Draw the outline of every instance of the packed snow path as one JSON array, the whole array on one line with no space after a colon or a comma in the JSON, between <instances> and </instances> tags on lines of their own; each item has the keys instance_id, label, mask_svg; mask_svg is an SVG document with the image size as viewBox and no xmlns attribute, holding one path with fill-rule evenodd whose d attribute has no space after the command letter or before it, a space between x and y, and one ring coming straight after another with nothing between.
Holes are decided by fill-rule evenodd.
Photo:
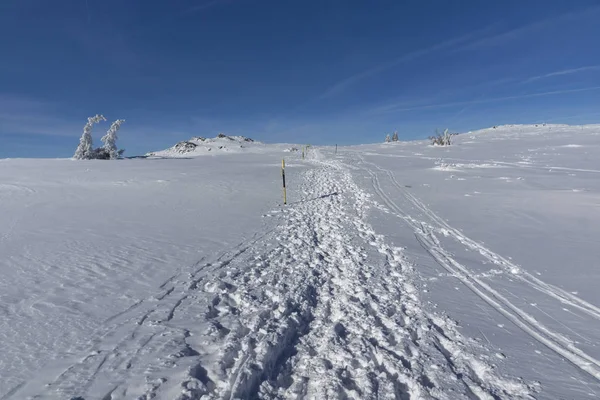
<instances>
[{"instance_id":1,"label":"packed snow path","mask_svg":"<svg viewBox=\"0 0 600 400\"><path fill-rule=\"evenodd\" d=\"M329 160L314 150L308 167L302 174L301 199L264 216L278 221L274 229L261 232L227 252L178 272L163 284L155 296L140 301L105 321L104 326L91 337L87 347L63 365L56 365L52 380L48 372L10 391L3 399L31 398L42 399L76 398L112 400L119 399L279 399L290 398L331 399L335 398L382 399L527 398L537 390L536 385L499 374L493 365L501 361L479 342L462 336L453 322L442 314L431 312L421 303L415 271L401 248L392 246L365 221L368 210L382 207L355 184L345 163ZM425 225L421 238L439 260L459 269L437 244ZM401 214L389 198L386 206Z\"/></svg>"}]
</instances>

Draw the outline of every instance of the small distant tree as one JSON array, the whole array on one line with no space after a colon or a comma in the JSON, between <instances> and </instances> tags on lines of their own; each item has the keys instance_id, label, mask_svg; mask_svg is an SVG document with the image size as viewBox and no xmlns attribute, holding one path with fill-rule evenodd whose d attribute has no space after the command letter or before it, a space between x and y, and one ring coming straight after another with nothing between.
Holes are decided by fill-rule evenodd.
<instances>
[{"instance_id":1,"label":"small distant tree","mask_svg":"<svg viewBox=\"0 0 600 400\"><path fill-rule=\"evenodd\" d=\"M397 131L395 131L392 137L392 141L395 142L399 141L398 136L398 135Z\"/></svg>"},{"instance_id":2,"label":"small distant tree","mask_svg":"<svg viewBox=\"0 0 600 400\"><path fill-rule=\"evenodd\" d=\"M428 137L431 141L432 145L441 146L450 146L451 144L451 136L454 134L449 133L447 128L444 130L443 134L440 134L438 130L436 128L436 134L433 136Z\"/></svg>"},{"instance_id":3,"label":"small distant tree","mask_svg":"<svg viewBox=\"0 0 600 400\"><path fill-rule=\"evenodd\" d=\"M88 121L84 127L83 133L80 139L80 142L73 157L73 158L78 159L89 159L93 158L93 142L91 134L93 125L98 123L102 121L106 121L105 116L96 114L98 115L92 117L88 117Z\"/></svg>"},{"instance_id":4,"label":"small distant tree","mask_svg":"<svg viewBox=\"0 0 600 400\"><path fill-rule=\"evenodd\" d=\"M119 152L116 145L116 140L118 139L117 132L122 124L126 120L120 119L115 120L105 135L100 139L104 143L103 148L104 152L108 154L109 159L113 160L119 158Z\"/></svg>"},{"instance_id":5,"label":"small distant tree","mask_svg":"<svg viewBox=\"0 0 600 400\"><path fill-rule=\"evenodd\" d=\"M389 134L387 134L385 140L386 144L387 143L391 142L391 139Z\"/></svg>"}]
</instances>

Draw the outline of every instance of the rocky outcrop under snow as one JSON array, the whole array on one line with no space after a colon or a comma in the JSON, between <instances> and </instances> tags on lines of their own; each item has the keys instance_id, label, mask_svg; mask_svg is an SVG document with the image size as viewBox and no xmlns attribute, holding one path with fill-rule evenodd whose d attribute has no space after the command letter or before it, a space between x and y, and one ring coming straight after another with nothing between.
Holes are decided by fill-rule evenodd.
<instances>
[{"instance_id":1,"label":"rocky outcrop under snow","mask_svg":"<svg viewBox=\"0 0 600 400\"><path fill-rule=\"evenodd\" d=\"M252 139L244 136L229 136L221 133L214 138L208 138L197 136L185 141L179 142L172 147L164 150L147 153L146 156L153 157L185 157L223 152L238 152L250 146L260 144Z\"/></svg>"}]
</instances>

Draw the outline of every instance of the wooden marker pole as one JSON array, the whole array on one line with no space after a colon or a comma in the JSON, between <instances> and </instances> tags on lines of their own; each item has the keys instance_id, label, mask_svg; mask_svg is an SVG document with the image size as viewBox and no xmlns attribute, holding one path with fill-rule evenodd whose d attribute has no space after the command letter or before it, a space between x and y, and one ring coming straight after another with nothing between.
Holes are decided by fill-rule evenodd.
<instances>
[{"instance_id":1,"label":"wooden marker pole","mask_svg":"<svg viewBox=\"0 0 600 400\"><path fill-rule=\"evenodd\" d=\"M283 191L284 205L287 204L286 188L285 175L285 161L286 160L282 159L282 175L283 187Z\"/></svg>"}]
</instances>

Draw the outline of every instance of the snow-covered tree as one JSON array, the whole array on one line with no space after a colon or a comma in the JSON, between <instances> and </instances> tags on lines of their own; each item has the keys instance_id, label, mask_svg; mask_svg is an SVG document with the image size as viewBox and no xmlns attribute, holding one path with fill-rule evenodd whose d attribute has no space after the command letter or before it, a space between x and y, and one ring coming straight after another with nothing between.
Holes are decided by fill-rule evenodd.
<instances>
[{"instance_id":1,"label":"snow-covered tree","mask_svg":"<svg viewBox=\"0 0 600 400\"><path fill-rule=\"evenodd\" d=\"M444 132L445 133L441 134L436 130L436 135L429 138L431 140L432 144L433 145L446 146L450 146L451 144L451 136L454 134L449 133L447 128Z\"/></svg>"},{"instance_id":2,"label":"snow-covered tree","mask_svg":"<svg viewBox=\"0 0 600 400\"><path fill-rule=\"evenodd\" d=\"M84 127L82 137L80 138L80 142L73 157L73 158L78 159L91 159L93 156L93 142L91 134L93 125L98 123L102 121L106 121L105 117L101 115L97 115L93 117L88 117L88 121Z\"/></svg>"},{"instance_id":3,"label":"snow-covered tree","mask_svg":"<svg viewBox=\"0 0 600 400\"><path fill-rule=\"evenodd\" d=\"M385 140L386 144L387 143L391 142L391 139L389 134L387 134Z\"/></svg>"},{"instance_id":4,"label":"snow-covered tree","mask_svg":"<svg viewBox=\"0 0 600 400\"><path fill-rule=\"evenodd\" d=\"M109 154L110 159L118 159L119 155L116 144L116 140L118 139L117 132L120 128L121 124L126 121L122 119L117 119L119 120L114 121L107 132L106 135L101 138L101 141L104 143L103 148L104 151Z\"/></svg>"},{"instance_id":5,"label":"snow-covered tree","mask_svg":"<svg viewBox=\"0 0 600 400\"><path fill-rule=\"evenodd\" d=\"M392 137L392 141L395 142L399 141L397 131L395 132L394 133Z\"/></svg>"},{"instance_id":6,"label":"snow-covered tree","mask_svg":"<svg viewBox=\"0 0 600 400\"><path fill-rule=\"evenodd\" d=\"M448 130L449 129L445 129L443 135L443 145L447 146L451 145L451 135Z\"/></svg>"}]
</instances>

